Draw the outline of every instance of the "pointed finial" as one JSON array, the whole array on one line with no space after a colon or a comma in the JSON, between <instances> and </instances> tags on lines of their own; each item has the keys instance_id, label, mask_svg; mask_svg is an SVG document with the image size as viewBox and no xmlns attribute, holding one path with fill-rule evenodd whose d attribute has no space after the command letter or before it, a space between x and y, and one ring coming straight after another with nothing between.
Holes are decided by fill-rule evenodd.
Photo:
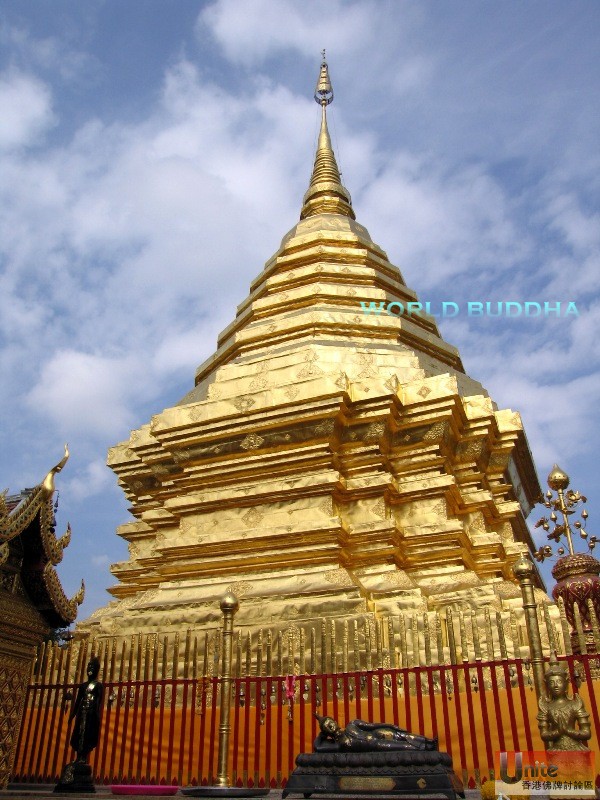
<instances>
[{"instance_id":1,"label":"pointed finial","mask_svg":"<svg viewBox=\"0 0 600 800\"><path fill-rule=\"evenodd\" d=\"M319 76L314 94L314 98L317 103L323 106L328 105L333 101L334 95L328 72L328 66L325 57L325 49L322 50L322 62Z\"/></svg>"},{"instance_id":2,"label":"pointed finial","mask_svg":"<svg viewBox=\"0 0 600 800\"><path fill-rule=\"evenodd\" d=\"M547 481L550 488L556 490L560 489L564 490L568 487L570 480L568 475L555 463L552 470L548 476Z\"/></svg>"},{"instance_id":3,"label":"pointed finial","mask_svg":"<svg viewBox=\"0 0 600 800\"><path fill-rule=\"evenodd\" d=\"M342 184L340 174L333 150L327 125L326 108L333 100L334 95L325 58L325 49L322 53L323 58L313 99L322 107L322 116L316 156L309 188L304 197L303 207L300 215L301 219L318 214L327 213L339 214L356 219L352 208L350 194Z\"/></svg>"},{"instance_id":4,"label":"pointed finial","mask_svg":"<svg viewBox=\"0 0 600 800\"><path fill-rule=\"evenodd\" d=\"M529 558L523 552L519 559L514 564L512 568L515 576L520 582L526 579L531 579L535 571L535 567Z\"/></svg>"}]
</instances>

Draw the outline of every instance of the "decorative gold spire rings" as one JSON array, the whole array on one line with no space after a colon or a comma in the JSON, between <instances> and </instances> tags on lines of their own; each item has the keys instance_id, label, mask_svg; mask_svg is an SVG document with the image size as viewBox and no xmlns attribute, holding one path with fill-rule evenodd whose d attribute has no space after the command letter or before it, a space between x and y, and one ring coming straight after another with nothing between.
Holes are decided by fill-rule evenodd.
<instances>
[{"instance_id":1,"label":"decorative gold spire rings","mask_svg":"<svg viewBox=\"0 0 600 800\"><path fill-rule=\"evenodd\" d=\"M334 95L328 72L328 67L325 56L325 49L322 52L322 58L323 58L314 96L316 102L323 106L329 105L333 101Z\"/></svg>"},{"instance_id":2,"label":"decorative gold spire rings","mask_svg":"<svg viewBox=\"0 0 600 800\"><path fill-rule=\"evenodd\" d=\"M319 214L328 213L341 214L356 219L352 208L350 194L342 184L339 169L335 158L327 125L326 108L333 100L334 95L323 50L323 60L313 99L322 107L321 125L313 170L309 188L304 197L301 219Z\"/></svg>"}]
</instances>

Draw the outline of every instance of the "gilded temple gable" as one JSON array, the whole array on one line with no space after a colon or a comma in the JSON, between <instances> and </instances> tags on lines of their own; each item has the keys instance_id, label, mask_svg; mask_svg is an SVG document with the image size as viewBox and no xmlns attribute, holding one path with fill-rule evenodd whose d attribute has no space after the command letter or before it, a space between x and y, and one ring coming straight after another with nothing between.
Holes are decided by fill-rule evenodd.
<instances>
[{"instance_id":1,"label":"gilded temple gable","mask_svg":"<svg viewBox=\"0 0 600 800\"><path fill-rule=\"evenodd\" d=\"M65 455L57 465L49 472L41 483L16 495L8 496L5 492L0 507L0 570L2 574L2 587L27 598L50 627L66 626L75 620L78 606L83 600L83 586L74 598L69 600L66 596L54 567L62 560L64 550L69 544L71 537L70 525L62 536L57 537L55 531L54 484L55 475L61 471L68 458L68 450L65 446Z\"/></svg>"}]
</instances>

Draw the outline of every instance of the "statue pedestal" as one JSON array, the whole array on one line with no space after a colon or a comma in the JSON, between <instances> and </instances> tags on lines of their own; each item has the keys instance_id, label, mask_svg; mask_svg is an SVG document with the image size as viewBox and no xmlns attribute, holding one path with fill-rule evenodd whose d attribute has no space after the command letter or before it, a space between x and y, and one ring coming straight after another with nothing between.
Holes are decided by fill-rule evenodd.
<instances>
[{"instance_id":1,"label":"statue pedestal","mask_svg":"<svg viewBox=\"0 0 600 800\"><path fill-rule=\"evenodd\" d=\"M54 793L95 793L92 769L90 765L81 761L75 761L68 764L63 768L60 779L54 789Z\"/></svg>"},{"instance_id":2,"label":"statue pedestal","mask_svg":"<svg viewBox=\"0 0 600 800\"><path fill-rule=\"evenodd\" d=\"M452 760L448 754L437 751L407 751L385 752L320 752L299 754L296 759L296 767L289 779L281 797L285 798L289 793L302 793L306 798L314 794L368 794L372 796L412 796L444 795L449 800L456 800L457 795L464 798L464 788L452 770Z\"/></svg>"}]
</instances>

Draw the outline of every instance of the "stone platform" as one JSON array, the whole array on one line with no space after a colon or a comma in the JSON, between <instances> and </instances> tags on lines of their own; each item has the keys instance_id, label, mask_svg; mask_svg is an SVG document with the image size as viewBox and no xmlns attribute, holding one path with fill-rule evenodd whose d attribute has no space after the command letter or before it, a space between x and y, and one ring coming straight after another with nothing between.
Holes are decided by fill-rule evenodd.
<instances>
[{"instance_id":1,"label":"stone platform","mask_svg":"<svg viewBox=\"0 0 600 800\"><path fill-rule=\"evenodd\" d=\"M459 796L465 798L464 787L452 770L452 760L447 753L436 751L409 751L351 753L337 752L320 752L299 754L296 760L296 767L282 793L282 798L286 798L288 794L301 793L307 798L314 794L331 794L406 797L443 797L454 800Z\"/></svg>"},{"instance_id":2,"label":"stone platform","mask_svg":"<svg viewBox=\"0 0 600 800\"><path fill-rule=\"evenodd\" d=\"M50 799L57 796L53 792L54 785L42 784L9 784L8 788L0 791L0 800L37 800L44 797ZM96 785L96 793L101 800L109 800L114 797L108 786ZM377 794L373 793L367 796L363 793L359 795L349 794L344 796L344 800L363 800L376 798ZM480 790L465 790L466 800L481 800ZM269 800L282 800L284 789L272 789L269 794ZM90 796L86 794L69 794L70 800L82 800ZM328 795L320 795L318 800L328 800ZM141 796L140 800L150 800L151 795ZM549 800L549 798L542 796L538 800ZM339 795L332 795L332 797L339 797Z\"/></svg>"}]
</instances>

